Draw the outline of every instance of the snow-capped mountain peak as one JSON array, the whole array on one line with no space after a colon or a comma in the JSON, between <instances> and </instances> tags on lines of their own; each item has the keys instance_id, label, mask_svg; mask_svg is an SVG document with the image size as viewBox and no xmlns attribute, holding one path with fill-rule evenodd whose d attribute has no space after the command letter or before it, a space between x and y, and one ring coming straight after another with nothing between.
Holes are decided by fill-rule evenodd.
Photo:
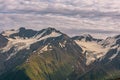
<instances>
[{"instance_id":1,"label":"snow-capped mountain peak","mask_svg":"<svg viewBox=\"0 0 120 80\"><path fill-rule=\"evenodd\" d=\"M101 45L105 47L113 47L117 45L120 45L120 35L117 35L113 37L109 37L104 40L100 42Z\"/></svg>"},{"instance_id":2,"label":"snow-capped mountain peak","mask_svg":"<svg viewBox=\"0 0 120 80\"><path fill-rule=\"evenodd\" d=\"M94 41L98 42L102 40L100 39L93 38L90 34L84 34L82 35L73 37L72 39L75 40L77 40L89 42Z\"/></svg>"},{"instance_id":3,"label":"snow-capped mountain peak","mask_svg":"<svg viewBox=\"0 0 120 80\"><path fill-rule=\"evenodd\" d=\"M71 38L65 34L64 34L57 30L53 28L48 27L50 28L43 29L39 31L34 30L30 29L27 29L23 27L17 30L7 30L0 34L0 75L14 68L19 67L20 64L26 65L27 63L27 67L30 67L33 68L34 65L34 63L36 68L33 69L37 70L35 73L41 71L45 65L46 69L45 67L45 72L47 68L52 68L53 71L51 72L54 72L53 66L56 66L56 70L58 69L62 69L62 68L68 72L67 68L71 70L70 72L74 72L78 74L84 73L83 74L83 76L90 73L90 78L93 75L100 72L100 71L104 71L100 74L106 73L104 74L109 73L109 70L112 72L111 68L115 70L113 71L117 71L120 70L119 66L120 64L120 35L115 36L113 37L109 37L104 40L100 39L97 39L88 34L78 36ZM42 62L43 67L38 67L37 64L41 64ZM80 80L84 80L88 79L89 76L88 75L86 79L78 79ZM60 63L60 65L59 65L56 63ZM91 74L92 71L94 74ZM37 68L41 68L40 70ZM70 79L71 80L75 78ZM28 68L25 70L29 69ZM63 75L61 72L60 73ZM7 79L2 79L5 80ZM67 62L67 66L66 64ZM96 71L97 69L97 73Z\"/></svg>"},{"instance_id":4,"label":"snow-capped mountain peak","mask_svg":"<svg viewBox=\"0 0 120 80\"><path fill-rule=\"evenodd\" d=\"M57 34L63 34L61 32L53 28L49 28L51 27L44 29L43 29L39 31L34 30L30 29L27 29L23 27L22 27L17 30L8 30L3 32L2 35L3 35L9 38L17 38L15 37L24 38L36 38L34 37L40 38L45 36L48 35L52 34L51 38L52 37L57 37Z\"/></svg>"},{"instance_id":5,"label":"snow-capped mountain peak","mask_svg":"<svg viewBox=\"0 0 120 80\"><path fill-rule=\"evenodd\" d=\"M21 28L17 30L11 30L3 32L2 35L6 37L8 40L8 42L6 46L0 49L2 53L7 52L14 47L14 49L15 49L13 53L12 53L8 56L7 60L11 58L12 56L16 55L18 51L25 49L28 49L29 50L32 44L36 43L49 38L53 38L58 37L64 34L60 33L62 32L55 30L57 29L52 28L48 27L50 28L39 30L41 31L37 31L30 29L26 29L22 27L23 28Z\"/></svg>"},{"instance_id":6,"label":"snow-capped mountain peak","mask_svg":"<svg viewBox=\"0 0 120 80\"><path fill-rule=\"evenodd\" d=\"M77 36L73 37L72 39L83 49L83 53L86 57L86 65L88 65L95 61L97 59L105 55L108 50L108 48L105 48L98 43L103 40L101 39L97 39L88 34L83 34L85 35Z\"/></svg>"}]
</instances>

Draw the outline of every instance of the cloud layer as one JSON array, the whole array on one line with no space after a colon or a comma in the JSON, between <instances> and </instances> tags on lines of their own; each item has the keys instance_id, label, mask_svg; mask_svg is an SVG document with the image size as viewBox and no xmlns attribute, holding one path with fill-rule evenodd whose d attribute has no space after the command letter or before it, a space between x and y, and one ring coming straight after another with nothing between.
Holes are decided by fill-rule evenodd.
<instances>
[{"instance_id":1,"label":"cloud layer","mask_svg":"<svg viewBox=\"0 0 120 80\"><path fill-rule=\"evenodd\" d=\"M39 29L49 27L54 27L63 31L64 32L66 32L71 35L79 35L82 33L86 33L97 34L97 36L107 35L111 34L112 35L119 34L120 32L119 27L120 29L120 22L119 24L120 18L120 1L118 0L111 0L113 1L105 0L0 0L0 18L3 20L0 20L0 29L5 29L23 27L25 26L29 28Z\"/></svg>"}]
</instances>

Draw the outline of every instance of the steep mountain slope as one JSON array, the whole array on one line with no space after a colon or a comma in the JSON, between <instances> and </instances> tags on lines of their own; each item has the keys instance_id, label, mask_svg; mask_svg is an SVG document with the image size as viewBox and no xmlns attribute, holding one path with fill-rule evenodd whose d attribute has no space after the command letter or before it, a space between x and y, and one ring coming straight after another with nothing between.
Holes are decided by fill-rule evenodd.
<instances>
[{"instance_id":1,"label":"steep mountain slope","mask_svg":"<svg viewBox=\"0 0 120 80\"><path fill-rule=\"evenodd\" d=\"M5 46L1 48L0 47L0 51L1 61L0 66L2 65L2 67L0 67L0 71L1 70L2 70L0 73L1 74L3 70L4 71L6 71L20 64L33 52L43 45L43 43L40 42L42 41L42 42L47 39L53 37L57 37L62 35L62 33L58 31L53 28L49 28L38 31L36 31L29 29L21 28L18 30L12 30L4 31L1 35L5 36L5 39L6 37L8 41L6 45L7 46ZM41 44L37 45L39 44L35 44L37 43L41 43ZM8 66L9 65L11 66Z\"/></svg>"},{"instance_id":2,"label":"steep mountain slope","mask_svg":"<svg viewBox=\"0 0 120 80\"><path fill-rule=\"evenodd\" d=\"M83 54L82 53L81 55L82 51L81 47L76 44L71 38L64 34L52 28L42 29L44 30L39 31L35 31L27 30L24 28L20 28L18 32L16 34L15 30L14 33L5 35L7 34L4 32L3 35L7 37L11 44L11 45L15 45L18 44L17 49L15 54L11 56L11 54L9 59L7 56L6 60L7 59L5 63L6 63L6 66L9 65L15 65L11 67L6 67L8 69L7 72L6 72L0 76L0 80L64 80L68 79L70 74L74 71L77 66L82 67L79 69L79 73L81 73L85 72L86 68L85 62L85 58ZM31 33L31 35L27 35L26 32L29 33ZM19 44L17 43L22 43L23 45L18 45ZM10 33L11 32L9 32L6 33ZM12 47L10 46L9 46L10 48ZM16 64L16 65L13 64L17 63ZM22 31L24 32L21 32ZM35 35L32 35L33 34ZM14 62L11 62L12 61Z\"/></svg>"},{"instance_id":3,"label":"steep mountain slope","mask_svg":"<svg viewBox=\"0 0 120 80\"><path fill-rule=\"evenodd\" d=\"M112 80L119 78L120 78L120 35L118 35L114 37L110 37L105 40L102 42L101 42L104 47L110 47L110 48L104 57L101 58L97 60L94 64L93 68L88 72L79 78L78 80L84 80L88 79L93 80L107 80L114 79Z\"/></svg>"},{"instance_id":4,"label":"steep mountain slope","mask_svg":"<svg viewBox=\"0 0 120 80\"><path fill-rule=\"evenodd\" d=\"M1 48L7 45L8 41L4 36L0 34L0 48Z\"/></svg>"},{"instance_id":5,"label":"steep mountain slope","mask_svg":"<svg viewBox=\"0 0 120 80\"><path fill-rule=\"evenodd\" d=\"M0 48L2 48L6 46L8 42L8 41L4 36L0 34ZM1 52L0 54L0 72L3 72L4 71L4 67L3 60L4 62L3 58L4 60L4 55L1 55ZM0 49L0 51L1 51L1 50Z\"/></svg>"},{"instance_id":6,"label":"steep mountain slope","mask_svg":"<svg viewBox=\"0 0 120 80\"><path fill-rule=\"evenodd\" d=\"M82 50L83 48L83 53L86 57L87 61L86 59L86 65L90 65L92 63L97 59L105 55L109 48L105 48L102 46L100 45L102 44L98 44L103 40L99 39L96 39L92 37L92 36L88 34L83 34L85 35L77 36L76 36L72 38L80 47L81 45Z\"/></svg>"},{"instance_id":7,"label":"steep mountain slope","mask_svg":"<svg viewBox=\"0 0 120 80\"><path fill-rule=\"evenodd\" d=\"M83 34L83 35L72 37L73 40L77 40L82 41L89 42L93 41L98 42L102 41L102 39L98 39L94 38L89 34Z\"/></svg>"},{"instance_id":8,"label":"steep mountain slope","mask_svg":"<svg viewBox=\"0 0 120 80\"><path fill-rule=\"evenodd\" d=\"M119 79L120 73L120 35L119 35L112 37L108 37L108 38L104 40L100 39L96 39L92 37L92 36L88 34L86 35L76 36L72 38L71 38L65 34L53 28L48 28L37 31L30 29L26 29L22 27L23 28L21 28L17 30L11 30L5 31L0 34L0 80L110 80Z\"/></svg>"},{"instance_id":9,"label":"steep mountain slope","mask_svg":"<svg viewBox=\"0 0 120 80\"><path fill-rule=\"evenodd\" d=\"M120 35L117 35L113 37L109 37L101 42L100 44L105 47L112 47L116 45L120 45Z\"/></svg>"}]
</instances>

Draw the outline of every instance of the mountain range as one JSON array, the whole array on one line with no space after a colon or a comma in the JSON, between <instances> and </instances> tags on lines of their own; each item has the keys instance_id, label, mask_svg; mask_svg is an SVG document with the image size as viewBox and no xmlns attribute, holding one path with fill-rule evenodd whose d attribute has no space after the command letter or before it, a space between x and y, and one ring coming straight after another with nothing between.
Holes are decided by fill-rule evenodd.
<instances>
[{"instance_id":1,"label":"mountain range","mask_svg":"<svg viewBox=\"0 0 120 80\"><path fill-rule=\"evenodd\" d=\"M0 35L0 80L119 80L120 76L120 35L118 35L104 39L97 39L88 34L87 34L71 37L60 31L50 27L45 29L40 30L36 31L38 30L27 29L23 27L22 27L17 30L11 29L13 30L9 30L3 31Z\"/></svg>"}]
</instances>

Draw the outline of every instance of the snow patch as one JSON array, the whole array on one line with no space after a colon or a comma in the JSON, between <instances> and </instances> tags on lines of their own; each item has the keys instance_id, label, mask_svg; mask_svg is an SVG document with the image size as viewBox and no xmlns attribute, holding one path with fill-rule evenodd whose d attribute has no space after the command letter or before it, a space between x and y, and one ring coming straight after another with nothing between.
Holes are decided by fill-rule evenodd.
<instances>
[{"instance_id":1,"label":"snow patch","mask_svg":"<svg viewBox=\"0 0 120 80\"><path fill-rule=\"evenodd\" d=\"M106 47L110 47L114 45L116 42L118 40L112 37L107 38L106 40L104 40L101 42L99 43Z\"/></svg>"},{"instance_id":2,"label":"snow patch","mask_svg":"<svg viewBox=\"0 0 120 80\"><path fill-rule=\"evenodd\" d=\"M41 38L39 39L41 40L46 39L52 37L57 37L63 35L61 34L56 32L52 32L52 33Z\"/></svg>"},{"instance_id":3,"label":"snow patch","mask_svg":"<svg viewBox=\"0 0 120 80\"><path fill-rule=\"evenodd\" d=\"M111 60L112 60L118 55L120 51L120 47L116 50L118 51L109 58Z\"/></svg>"},{"instance_id":4,"label":"snow patch","mask_svg":"<svg viewBox=\"0 0 120 80\"><path fill-rule=\"evenodd\" d=\"M47 31L43 31L40 35L39 32L35 34L32 38L40 39L39 38Z\"/></svg>"},{"instance_id":5,"label":"snow patch","mask_svg":"<svg viewBox=\"0 0 120 80\"><path fill-rule=\"evenodd\" d=\"M67 41L66 40L62 43L59 43L60 47L64 48L66 44Z\"/></svg>"},{"instance_id":6,"label":"snow patch","mask_svg":"<svg viewBox=\"0 0 120 80\"><path fill-rule=\"evenodd\" d=\"M10 54L6 60L8 60L13 56L17 54L17 49L15 49L13 53Z\"/></svg>"},{"instance_id":7,"label":"snow patch","mask_svg":"<svg viewBox=\"0 0 120 80\"><path fill-rule=\"evenodd\" d=\"M48 49L48 45L44 47L40 50L43 52L43 51L47 51Z\"/></svg>"},{"instance_id":8,"label":"snow patch","mask_svg":"<svg viewBox=\"0 0 120 80\"><path fill-rule=\"evenodd\" d=\"M10 54L7 59L7 60L11 58L12 56L16 55L17 52L23 49L28 49L29 50L31 45L39 41L52 37L57 37L61 35L63 34L61 34L56 32L52 32L52 33L43 37L40 37L47 31L42 32L44 33L39 34L37 33L34 37L30 38L27 38L15 37L15 39L11 38L8 37L7 39L9 40L7 46L5 46L5 47L0 49L2 53L7 52L13 47L15 47L15 49L16 49L14 53ZM6 31L4 35L5 36L9 36L10 34L17 33L17 31ZM43 48L42 51L46 51L47 50L47 46Z\"/></svg>"},{"instance_id":9,"label":"snow patch","mask_svg":"<svg viewBox=\"0 0 120 80\"><path fill-rule=\"evenodd\" d=\"M49 46L47 45L43 47L40 51L40 53L42 53L47 51L51 51L52 50L52 46Z\"/></svg>"},{"instance_id":10,"label":"snow patch","mask_svg":"<svg viewBox=\"0 0 120 80\"><path fill-rule=\"evenodd\" d=\"M86 64L87 65L88 65L93 62L97 59L105 55L109 49L110 48L104 48L96 42L92 41L94 42L88 42L76 40L75 41L83 50L84 55L85 54L87 59Z\"/></svg>"},{"instance_id":11,"label":"snow patch","mask_svg":"<svg viewBox=\"0 0 120 80\"><path fill-rule=\"evenodd\" d=\"M101 53L105 53L108 49L109 48L105 48L93 41L94 42L88 42L82 41L76 40L78 41L74 41L81 47L82 47L82 48L85 52L86 50L91 51L96 53L94 54Z\"/></svg>"},{"instance_id":12,"label":"snow patch","mask_svg":"<svg viewBox=\"0 0 120 80\"><path fill-rule=\"evenodd\" d=\"M6 52L10 50L13 46L18 49L16 50L18 51L26 48L29 49L30 49L30 45L36 42L38 40L34 39L26 39L18 38L16 39L8 38L9 41L6 47L2 48L2 52Z\"/></svg>"},{"instance_id":13,"label":"snow patch","mask_svg":"<svg viewBox=\"0 0 120 80\"><path fill-rule=\"evenodd\" d=\"M8 30L2 33L4 34L1 35L9 37L11 34L18 33L20 31L18 30Z\"/></svg>"}]
</instances>

